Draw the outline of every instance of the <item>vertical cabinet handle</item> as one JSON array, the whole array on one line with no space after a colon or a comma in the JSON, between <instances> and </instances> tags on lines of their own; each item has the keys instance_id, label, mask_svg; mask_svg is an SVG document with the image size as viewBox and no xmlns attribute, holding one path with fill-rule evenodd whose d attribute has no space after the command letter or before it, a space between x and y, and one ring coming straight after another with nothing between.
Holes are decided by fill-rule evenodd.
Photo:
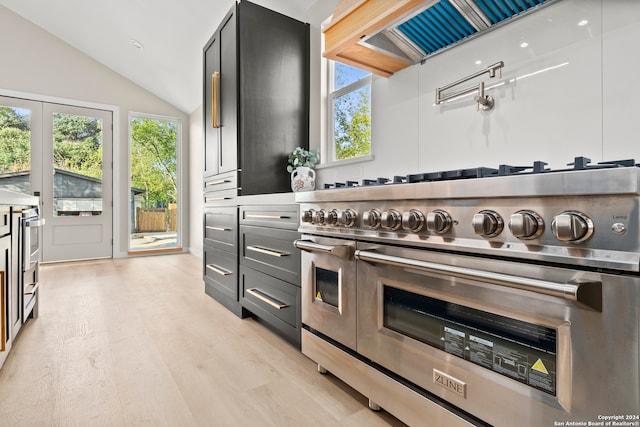
<instances>
[{"instance_id":1,"label":"vertical cabinet handle","mask_svg":"<svg viewBox=\"0 0 640 427\"><path fill-rule=\"evenodd\" d=\"M212 75L212 103L211 107L212 113L212 128L219 128L220 126L218 119L219 113L218 115L219 109L218 110L219 101L218 97L219 89L219 85L220 73L216 71Z\"/></svg>"}]
</instances>

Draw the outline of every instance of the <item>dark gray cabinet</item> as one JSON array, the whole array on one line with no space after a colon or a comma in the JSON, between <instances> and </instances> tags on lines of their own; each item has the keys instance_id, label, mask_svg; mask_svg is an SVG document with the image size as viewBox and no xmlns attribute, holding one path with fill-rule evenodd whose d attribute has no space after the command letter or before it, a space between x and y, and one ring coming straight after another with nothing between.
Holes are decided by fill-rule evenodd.
<instances>
[{"instance_id":1,"label":"dark gray cabinet","mask_svg":"<svg viewBox=\"0 0 640 427\"><path fill-rule=\"evenodd\" d=\"M238 124L238 67L236 11L232 9L225 17L222 23L205 48L204 53L204 85L205 139L205 175L211 175L232 171L238 169L238 140L237 136Z\"/></svg>"},{"instance_id":2,"label":"dark gray cabinet","mask_svg":"<svg viewBox=\"0 0 640 427\"><path fill-rule=\"evenodd\" d=\"M286 205L260 205L240 206L240 266L239 271L241 304L259 321L297 347L301 345L301 292L300 285L301 265L300 250L294 246L294 241L300 237L297 230L299 222L299 209L296 203Z\"/></svg>"},{"instance_id":3,"label":"dark gray cabinet","mask_svg":"<svg viewBox=\"0 0 640 427\"><path fill-rule=\"evenodd\" d=\"M286 170L288 154L299 145L308 149L309 109L309 25L246 1L240 1L226 16L217 30L204 48L204 95L203 99L205 150L205 177L233 171L238 173L237 195L267 194L290 191L290 177Z\"/></svg>"},{"instance_id":4,"label":"dark gray cabinet","mask_svg":"<svg viewBox=\"0 0 640 427\"><path fill-rule=\"evenodd\" d=\"M308 148L309 128L309 25L247 1L243 0L235 3L203 49L204 178L204 246L203 275L206 293L242 318L249 314L241 302L242 295L239 274L239 237L238 209L240 197L260 197L264 195L290 193L290 176L286 169L288 154L299 146Z\"/></svg>"}]
</instances>

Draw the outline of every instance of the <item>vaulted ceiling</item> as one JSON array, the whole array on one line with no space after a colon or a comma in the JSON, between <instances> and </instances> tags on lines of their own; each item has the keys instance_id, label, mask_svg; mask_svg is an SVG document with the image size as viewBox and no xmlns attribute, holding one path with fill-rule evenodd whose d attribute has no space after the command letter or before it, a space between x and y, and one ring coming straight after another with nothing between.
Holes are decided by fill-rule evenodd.
<instances>
[{"instance_id":1,"label":"vaulted ceiling","mask_svg":"<svg viewBox=\"0 0 640 427\"><path fill-rule=\"evenodd\" d=\"M14 0L0 0L0 4L35 24L186 113L190 114L201 104L202 48L236 0L121 0L98 1L76 0L46 0L36 1ZM255 3L299 19L304 19L305 12L316 0L251 0ZM137 41L142 47L133 46Z\"/></svg>"}]
</instances>

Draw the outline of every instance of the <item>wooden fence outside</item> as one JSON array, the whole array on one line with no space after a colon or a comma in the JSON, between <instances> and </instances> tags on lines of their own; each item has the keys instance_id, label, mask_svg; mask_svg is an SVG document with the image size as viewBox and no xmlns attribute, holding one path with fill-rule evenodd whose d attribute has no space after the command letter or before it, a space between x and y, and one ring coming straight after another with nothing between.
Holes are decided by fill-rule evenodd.
<instances>
[{"instance_id":1,"label":"wooden fence outside","mask_svg":"<svg viewBox=\"0 0 640 427\"><path fill-rule=\"evenodd\" d=\"M167 232L166 219L166 208L136 208L136 232Z\"/></svg>"},{"instance_id":2,"label":"wooden fence outside","mask_svg":"<svg viewBox=\"0 0 640 427\"><path fill-rule=\"evenodd\" d=\"M169 231L176 231L177 229L177 205L176 203L172 203L170 204L169 205Z\"/></svg>"},{"instance_id":3,"label":"wooden fence outside","mask_svg":"<svg viewBox=\"0 0 640 427\"><path fill-rule=\"evenodd\" d=\"M175 203L169 205L169 209L163 208L136 208L136 232L167 232L167 220L169 227L169 231L177 231L177 206ZM168 210L169 218L167 218L167 212Z\"/></svg>"}]
</instances>

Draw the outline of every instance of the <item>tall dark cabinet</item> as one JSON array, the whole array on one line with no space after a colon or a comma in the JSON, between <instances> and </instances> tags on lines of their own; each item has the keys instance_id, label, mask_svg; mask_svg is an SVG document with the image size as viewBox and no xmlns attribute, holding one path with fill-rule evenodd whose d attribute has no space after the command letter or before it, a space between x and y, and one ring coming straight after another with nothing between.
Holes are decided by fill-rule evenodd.
<instances>
[{"instance_id":1,"label":"tall dark cabinet","mask_svg":"<svg viewBox=\"0 0 640 427\"><path fill-rule=\"evenodd\" d=\"M290 191L290 178L286 171L287 154L298 146L308 147L309 110L309 25L246 1L240 1L227 15L204 49L204 96L205 150L205 177L237 170L237 195L248 195L284 192Z\"/></svg>"},{"instance_id":2,"label":"tall dark cabinet","mask_svg":"<svg viewBox=\"0 0 640 427\"><path fill-rule=\"evenodd\" d=\"M239 287L239 225L238 210L244 196L256 196L290 192L290 176L286 171L287 155L298 146L308 148L309 128L309 25L252 3L242 0L235 3L203 50L204 79L203 83L204 141L204 272L205 292L242 318L249 313L242 305L242 291Z\"/></svg>"}]
</instances>

